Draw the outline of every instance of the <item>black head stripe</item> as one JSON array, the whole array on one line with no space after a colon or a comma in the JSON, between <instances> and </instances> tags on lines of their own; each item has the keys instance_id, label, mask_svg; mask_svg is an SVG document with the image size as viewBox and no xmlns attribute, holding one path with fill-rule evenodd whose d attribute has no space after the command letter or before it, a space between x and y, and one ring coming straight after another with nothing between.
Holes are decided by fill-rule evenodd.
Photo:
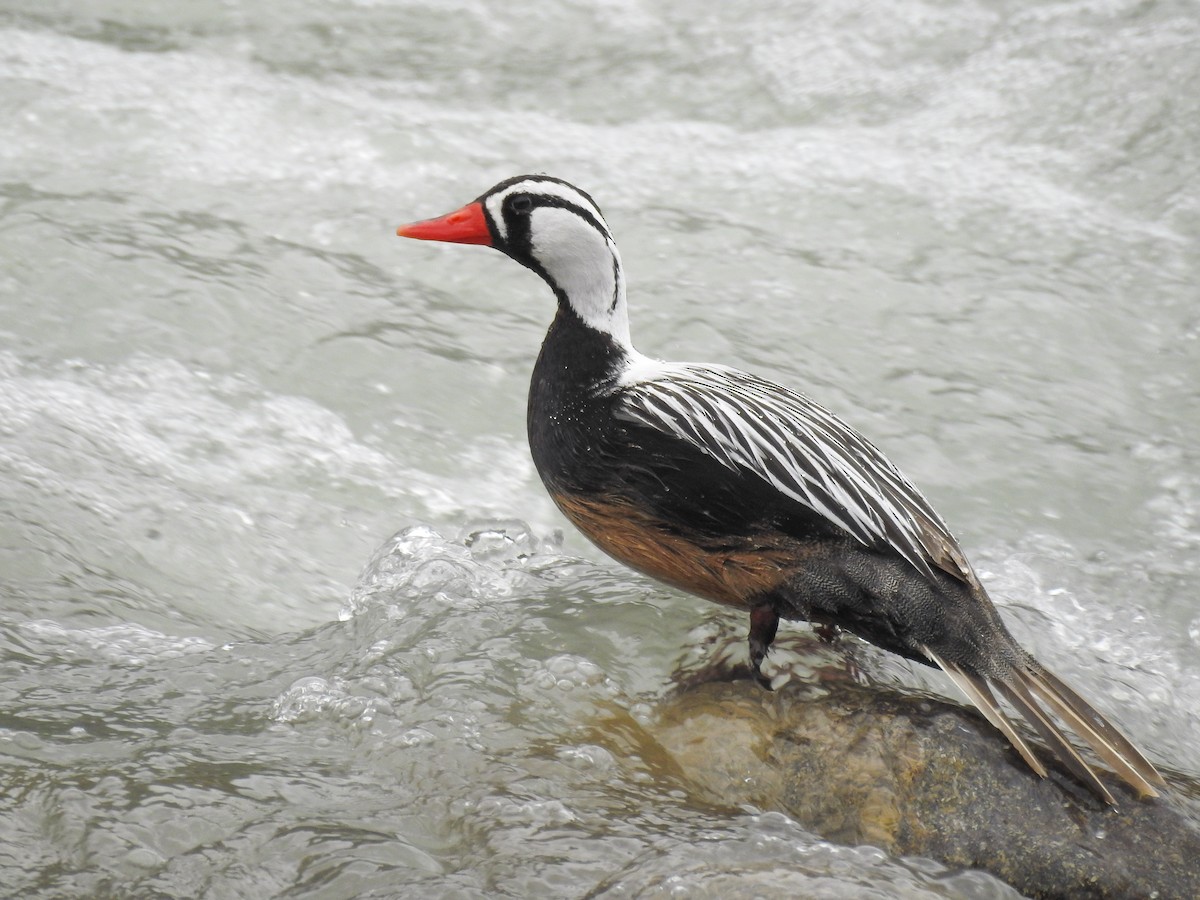
<instances>
[{"instance_id":1,"label":"black head stripe","mask_svg":"<svg viewBox=\"0 0 1200 900\"><path fill-rule=\"evenodd\" d=\"M534 198L536 207L549 207L565 209L578 216L602 234L611 242L612 237L604 221L598 218L590 209L571 202L564 198L549 194L535 194Z\"/></svg>"},{"instance_id":2,"label":"black head stripe","mask_svg":"<svg viewBox=\"0 0 1200 900\"><path fill-rule=\"evenodd\" d=\"M603 214L598 205L589 194L566 181L552 176L541 174L517 176L504 180L481 195L477 200L486 206L486 201L495 195L504 193L516 186L525 184L530 186L528 192L538 206L551 206L568 209L578 215L612 241L611 235L602 218ZM550 192L540 192L535 188L538 183L559 185L576 194L590 204L590 208L572 202L566 198Z\"/></svg>"}]
</instances>

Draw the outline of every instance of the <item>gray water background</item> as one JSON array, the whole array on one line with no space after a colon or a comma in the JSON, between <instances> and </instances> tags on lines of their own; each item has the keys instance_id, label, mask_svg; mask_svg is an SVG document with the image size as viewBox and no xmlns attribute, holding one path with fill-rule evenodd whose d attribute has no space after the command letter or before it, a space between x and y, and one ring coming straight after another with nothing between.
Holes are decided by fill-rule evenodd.
<instances>
[{"instance_id":1,"label":"gray water background","mask_svg":"<svg viewBox=\"0 0 1200 900\"><path fill-rule=\"evenodd\" d=\"M736 896L750 885L783 896L1011 896L991 877L827 843L778 813L710 807L693 799L676 771L603 725L614 712L647 722L680 660L703 653L714 633L741 641L737 618L621 570L571 532L543 494L524 447L524 390L553 301L535 277L490 250L400 242L395 225L451 210L508 175L543 170L579 183L602 205L626 258L635 342L653 356L735 363L804 390L864 430L919 484L955 529L1020 639L1110 713L1166 768L1200 775L1200 9L1192 2L707 2L432 0L249 3L0 0L0 886L10 897L81 897ZM940 677L866 650L867 678L954 694Z\"/></svg>"}]
</instances>

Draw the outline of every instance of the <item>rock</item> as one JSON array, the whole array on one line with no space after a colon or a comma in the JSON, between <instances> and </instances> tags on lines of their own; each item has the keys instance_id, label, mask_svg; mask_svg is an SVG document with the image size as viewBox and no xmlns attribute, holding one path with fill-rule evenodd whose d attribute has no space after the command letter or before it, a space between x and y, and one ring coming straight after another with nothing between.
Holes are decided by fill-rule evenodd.
<instances>
[{"instance_id":1,"label":"rock","mask_svg":"<svg viewBox=\"0 0 1200 900\"><path fill-rule=\"evenodd\" d=\"M789 685L773 693L746 679L722 683L709 681L686 687L664 705L649 734L703 801L731 806L747 804L784 813L828 840L852 845L871 844L894 854L926 856L952 867L984 869L1031 897L1200 898L1200 834L1187 816L1184 780L1167 775L1173 786L1161 800L1138 800L1113 777L1107 780L1120 805L1108 808L1057 768L1044 781L1028 770L1002 737L972 710L946 701L839 681Z\"/></svg>"}]
</instances>

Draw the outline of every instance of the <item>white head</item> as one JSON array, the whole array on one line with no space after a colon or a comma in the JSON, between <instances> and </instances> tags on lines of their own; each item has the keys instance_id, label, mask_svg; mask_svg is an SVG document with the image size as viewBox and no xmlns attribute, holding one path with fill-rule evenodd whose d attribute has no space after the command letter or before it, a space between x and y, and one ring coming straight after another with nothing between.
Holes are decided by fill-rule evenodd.
<instances>
[{"instance_id":1,"label":"white head","mask_svg":"<svg viewBox=\"0 0 1200 900\"><path fill-rule=\"evenodd\" d=\"M539 274L550 285L562 307L576 315L586 325L610 336L618 346L632 351L620 255L599 208L588 194L561 180L540 174L505 180L463 208L441 218L400 227L400 236L422 239L491 245Z\"/></svg>"}]
</instances>

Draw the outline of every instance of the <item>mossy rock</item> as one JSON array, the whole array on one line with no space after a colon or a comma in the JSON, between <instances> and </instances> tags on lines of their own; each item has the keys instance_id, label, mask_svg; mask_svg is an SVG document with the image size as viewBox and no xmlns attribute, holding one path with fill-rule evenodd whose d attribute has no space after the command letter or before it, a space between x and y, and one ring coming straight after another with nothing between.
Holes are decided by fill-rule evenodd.
<instances>
[{"instance_id":1,"label":"mossy rock","mask_svg":"<svg viewBox=\"0 0 1200 900\"><path fill-rule=\"evenodd\" d=\"M647 736L701 801L731 806L746 805L781 811L827 839L847 844L871 844L895 854L926 856L952 867L984 869L1031 897L1200 898L1200 836L1194 823L1196 787L1167 773L1172 786L1159 800L1137 800L1114 776L1106 779L1120 806L1109 808L1055 767L1046 780L1029 771L1000 735L972 710L948 702L849 682L792 685L771 693L749 680L693 683L665 702Z\"/></svg>"}]
</instances>

